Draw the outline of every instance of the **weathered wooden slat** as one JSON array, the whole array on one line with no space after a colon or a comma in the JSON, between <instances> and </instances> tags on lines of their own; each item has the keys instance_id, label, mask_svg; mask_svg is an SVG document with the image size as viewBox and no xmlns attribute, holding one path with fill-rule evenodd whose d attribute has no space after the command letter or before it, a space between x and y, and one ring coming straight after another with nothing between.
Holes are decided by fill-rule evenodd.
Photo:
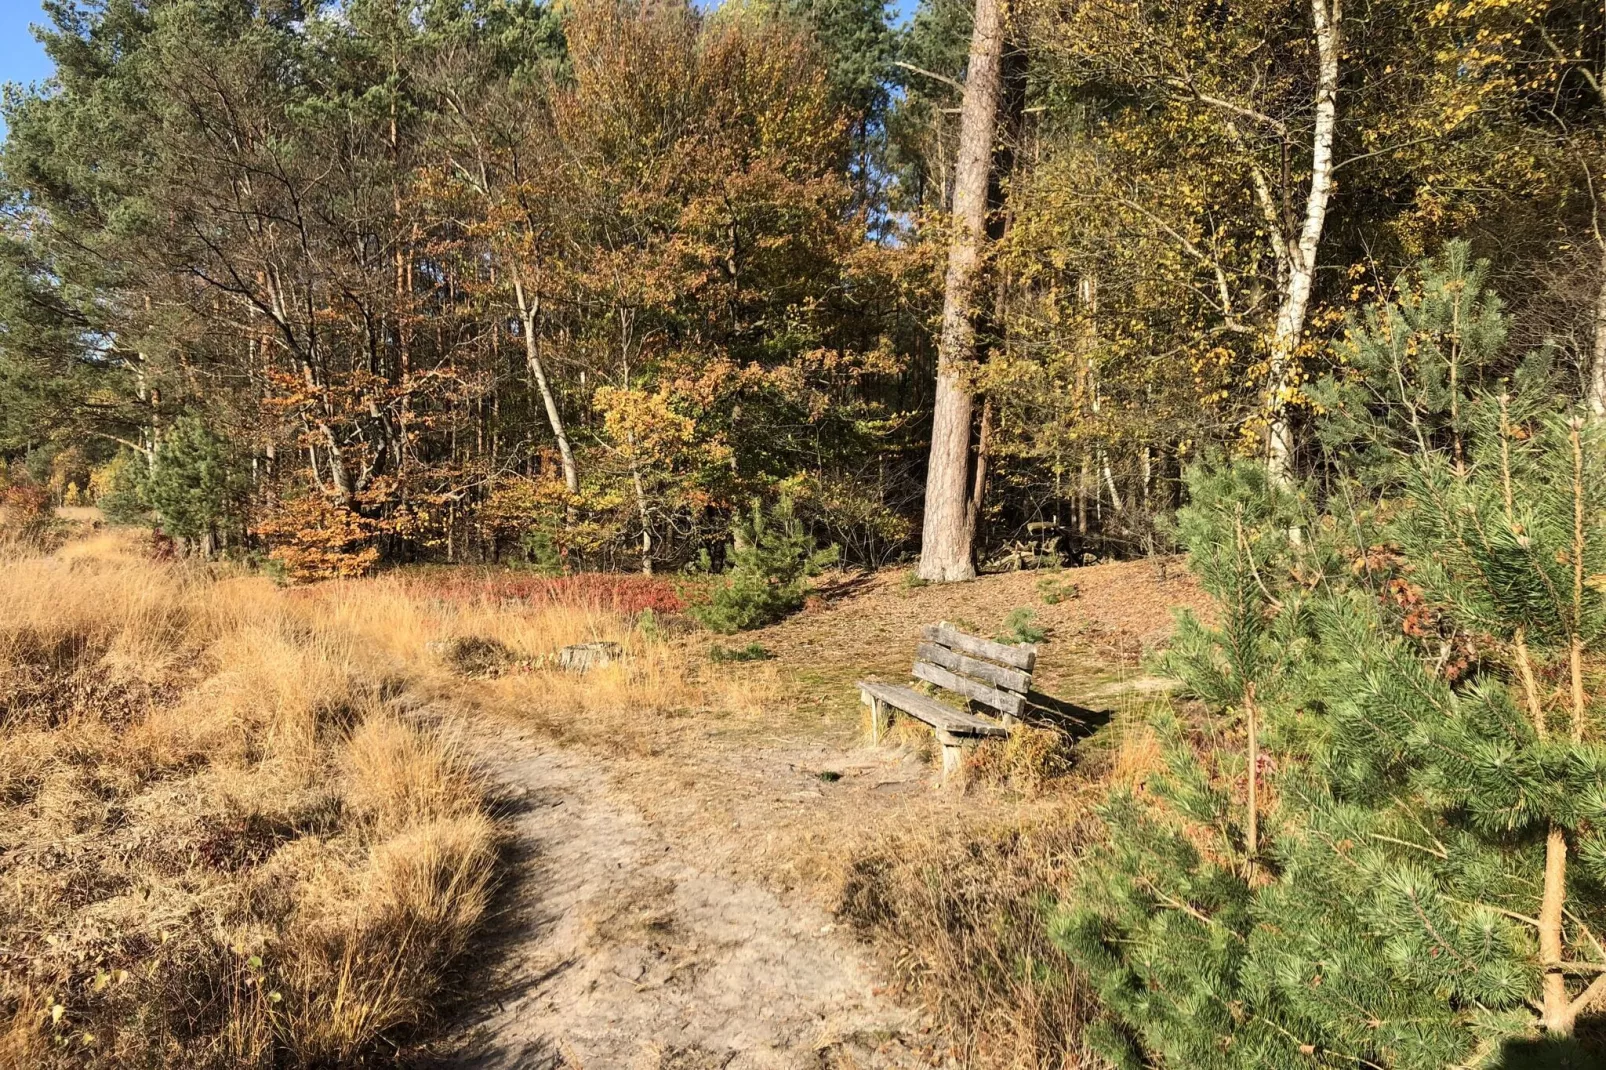
<instances>
[{"instance_id":1,"label":"weathered wooden slat","mask_svg":"<svg viewBox=\"0 0 1606 1070\"><path fill-rule=\"evenodd\" d=\"M924 661L916 661L913 667L914 676L992 707L1007 715L1019 717L1024 709L1024 700L1022 696L983 684L958 675L940 666Z\"/></svg>"},{"instance_id":2,"label":"weathered wooden slat","mask_svg":"<svg viewBox=\"0 0 1606 1070\"><path fill-rule=\"evenodd\" d=\"M906 687L871 681L860 681L857 685L861 692L924 722L936 729L957 735L1003 737L1008 735L1007 729L977 716L951 707L930 697Z\"/></svg>"},{"instance_id":3,"label":"weathered wooden slat","mask_svg":"<svg viewBox=\"0 0 1606 1070\"><path fill-rule=\"evenodd\" d=\"M1024 695L1031 687L1031 674L1019 670L1001 666L974 658L935 643L928 642L917 645L917 657L966 676L974 677L992 686Z\"/></svg>"},{"instance_id":4,"label":"weathered wooden slat","mask_svg":"<svg viewBox=\"0 0 1606 1070\"><path fill-rule=\"evenodd\" d=\"M949 647L962 653L989 660L1030 673L1035 667L1036 647L1027 644L1009 645L969 635L957 630L945 622L937 625L928 625L923 628L923 637L928 641Z\"/></svg>"}]
</instances>

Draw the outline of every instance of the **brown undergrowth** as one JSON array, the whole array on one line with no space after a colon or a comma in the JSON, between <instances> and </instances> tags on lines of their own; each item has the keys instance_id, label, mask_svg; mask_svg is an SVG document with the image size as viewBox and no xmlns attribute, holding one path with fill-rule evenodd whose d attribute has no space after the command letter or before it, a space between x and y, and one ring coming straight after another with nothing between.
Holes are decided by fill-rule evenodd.
<instances>
[{"instance_id":1,"label":"brown undergrowth","mask_svg":"<svg viewBox=\"0 0 1606 1070\"><path fill-rule=\"evenodd\" d=\"M1097 1013L1096 999L1070 961L1050 939L1047 915L1071 884L1082 850L1100 833L1092 808L1111 779L1130 779L1148 769L1151 738L1141 727L1140 708L1149 700L1131 692L1119 701L1112 723L1074 749L1058 731L1024 728L1007 741L985 744L968 753L959 783L943 790L954 796L945 810L888 808L860 826L861 834L840 839L837 852L818 858L819 878L835 899L834 913L880 951L898 989L924 1005L942 1033L952 1041L955 1064L980 1070L1062 1070L1103 1065L1082 1045L1082 1029Z\"/></svg>"},{"instance_id":2,"label":"brown undergrowth","mask_svg":"<svg viewBox=\"0 0 1606 1070\"><path fill-rule=\"evenodd\" d=\"M900 717L875 749L852 681L871 674L904 679L923 622L964 617L990 635L1031 578L993 577L943 590L916 606L884 575L857 582L848 593L752 636L769 657L740 662L710 657L707 635L690 634L661 648L632 633L628 620L598 621L532 642L519 642L488 621L480 630L525 653L592 637L616 640L638 656L597 676L569 678L514 672L491 675L479 699L548 736L610 755L615 779L659 825L691 840L702 856L818 897L875 950L896 990L926 1011L954 1047L952 1064L984 1070L1045 1070L1094 1065L1080 1046L1081 1027L1094 1011L1090 995L1049 937L1044 910L1069 884L1090 824L1087 814L1105 781L1144 764L1138 708L1157 699L1152 680L1137 677L1125 652L1111 654L1078 623L1088 619L1152 645L1167 600L1186 601L1190 588L1147 567L1124 564L1087 571L1083 601L1044 609L1057 635L1041 648L1040 675L1053 696L1115 715L1108 725L1078 743L1062 732L1040 726L971 751L960 782L938 786L930 728Z\"/></svg>"},{"instance_id":3,"label":"brown undergrowth","mask_svg":"<svg viewBox=\"0 0 1606 1070\"><path fill-rule=\"evenodd\" d=\"M975 827L945 828L890 821L844 856L838 876L836 914L881 951L899 989L925 1004L943 1034L950 1038L958 1066L1005 1070L1052 1070L1087 1065L1079 1034L1095 1009L1092 997L1061 952L1050 942L1044 913L1068 879L1088 830L1074 809L1059 808L1026 821L994 821Z\"/></svg>"},{"instance_id":4,"label":"brown undergrowth","mask_svg":"<svg viewBox=\"0 0 1606 1070\"><path fill-rule=\"evenodd\" d=\"M1081 1045L1081 1029L1097 1011L1092 994L1048 935L1045 912L1070 885L1083 847L1098 833L1091 809L1110 781L1140 779L1156 760L1153 736L1143 728L1146 707L1166 700L1163 683L1135 672L1136 653L1164 642L1170 606L1198 604L1199 595L1187 576L1135 562L1066 571L1082 592L1077 600L1037 607L1050 637L1040 646L1037 679L1048 694L1081 708L1087 719L1068 728L1026 727L1005 741L984 743L968 753L960 782L887 797L870 791L838 804L845 821L818 820L797 841L812 857L786 859L789 870L810 877L859 936L876 947L898 990L922 1004L952 1044L955 1064L985 1070L1049 1070L1100 1065ZM837 723L824 734L859 747L865 734L851 681L872 674L894 681L905 678L921 623L958 619L984 635L1002 629L1002 618L1034 591L1032 576L985 577L974 583L908 591L892 577L882 575L839 585L844 595L760 634L784 699L799 704L827 698ZM929 728L901 717L883 739L884 748L930 764L936 757Z\"/></svg>"},{"instance_id":5,"label":"brown undergrowth","mask_svg":"<svg viewBox=\"0 0 1606 1070\"><path fill-rule=\"evenodd\" d=\"M0 1064L9 1067L240 1067L346 1065L394 1056L428 1022L444 981L481 920L493 874L496 835L467 766L441 731L403 711L409 668L373 624L377 607L353 588L300 598L262 581L141 560L108 536L55 557L13 552L0 566Z\"/></svg>"},{"instance_id":6,"label":"brown undergrowth","mask_svg":"<svg viewBox=\"0 0 1606 1070\"><path fill-rule=\"evenodd\" d=\"M962 787L921 785L928 732L903 724L887 748L866 751L851 680L867 672L898 673L923 620L975 616L983 628L1027 590L1016 577L993 578L912 603L881 578L757 636L773 658L739 665L709 658L707 638L672 617L624 612L593 599L524 601L397 576L282 590L260 578L145 558L130 536L99 530L49 555L11 551L0 578L0 1066L308 1066L384 1062L417 1047L487 906L498 837L449 725L430 711L495 714L614 759L620 783L685 834L788 884L801 877L879 950L896 985L927 1006L968 1066L1011 1069L1080 1066L1079 1033L1090 999L1047 938L1041 911L1074 867L1091 790L1126 761L1103 732L1071 750L1058 732L1036 730L972 753ZM1103 586L1119 593L1124 614L1150 573L1112 565L1109 584L1083 569L1080 601L1043 610L1059 636L1044 648L1040 675L1057 696L1102 707L1129 672L1084 641L1079 620L1103 621ZM571 643L613 644L614 659L583 674L561 672L555 653ZM1176 599L1175 581L1160 577L1138 592L1152 605Z\"/></svg>"}]
</instances>

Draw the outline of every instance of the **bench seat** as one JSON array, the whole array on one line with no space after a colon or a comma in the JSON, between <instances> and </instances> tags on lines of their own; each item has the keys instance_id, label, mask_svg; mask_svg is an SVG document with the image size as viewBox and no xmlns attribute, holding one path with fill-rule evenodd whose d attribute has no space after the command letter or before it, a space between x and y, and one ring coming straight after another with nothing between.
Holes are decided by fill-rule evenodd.
<instances>
[{"instance_id":1,"label":"bench seat","mask_svg":"<svg viewBox=\"0 0 1606 1070\"><path fill-rule=\"evenodd\" d=\"M957 736L988 737L1008 737L1009 729L948 705L908 687L871 681L860 681L857 685L862 695L879 700L916 718L939 730Z\"/></svg>"}]
</instances>

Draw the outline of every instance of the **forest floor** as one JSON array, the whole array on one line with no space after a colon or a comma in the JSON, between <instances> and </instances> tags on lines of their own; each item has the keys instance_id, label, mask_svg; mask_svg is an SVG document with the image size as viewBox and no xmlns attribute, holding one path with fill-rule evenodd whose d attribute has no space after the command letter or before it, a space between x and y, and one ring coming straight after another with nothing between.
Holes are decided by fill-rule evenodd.
<instances>
[{"instance_id":1,"label":"forest floor","mask_svg":"<svg viewBox=\"0 0 1606 1070\"><path fill-rule=\"evenodd\" d=\"M1122 761L1121 714L1151 700L1162 685L1140 673L1141 654L1169 634L1171 608L1203 601L1177 559L996 576L957 586L909 586L902 571L828 577L803 613L727 644L758 644L762 661L711 661L707 633L682 636L674 645L705 697L649 713L601 703L582 712L492 683L467 681L439 699L485 774L508 830L507 871L488 943L442 1056L447 1065L497 1070L966 1066L999 1063L1077 1008L1020 1007L1018 994L944 991L944 970L975 974L976 934L998 925L998 913L1029 913L1065 863L1064 833L1085 816L1087 799ZM929 731L901 731L885 746L869 747L854 681L867 676L905 680L921 625L943 619L990 637L1022 606L1043 632L1036 682L1073 712L1059 727L1081 738L1070 773L1043 778L981 754L958 782L940 785L930 762ZM956 907L922 900L937 885L917 873L952 851L992 859ZM1000 959L1043 953L1040 934L1015 947L983 951Z\"/></svg>"},{"instance_id":2,"label":"forest floor","mask_svg":"<svg viewBox=\"0 0 1606 1070\"><path fill-rule=\"evenodd\" d=\"M911 585L906 570L824 576L805 609L778 625L729 638L711 636L678 613L648 613L598 593L628 577L422 570L284 589L230 562L153 559L150 538L85 518L54 551L17 546L0 563L0 762L7 955L0 972L0 1066L270 1066L285 1057L316 1065L390 1064L488 1070L698 1070L702 1068L1062 1068L1084 1064L1079 1035L1094 1006L1045 924L1093 829L1091 806L1113 781L1137 784L1159 757L1139 712L1169 696L1142 668L1142 655L1169 635L1171 608L1203 601L1176 559L998 576L946 587ZM982 636L1039 635L1035 687L1055 710L1009 737L973 748L958 776L940 783L926 726L904 719L871 747L855 679L906 680L922 625L944 620ZM618 642L623 657L585 673L563 672L554 654L571 643ZM234 994L209 1018L193 1010L223 990Z\"/></svg>"}]
</instances>

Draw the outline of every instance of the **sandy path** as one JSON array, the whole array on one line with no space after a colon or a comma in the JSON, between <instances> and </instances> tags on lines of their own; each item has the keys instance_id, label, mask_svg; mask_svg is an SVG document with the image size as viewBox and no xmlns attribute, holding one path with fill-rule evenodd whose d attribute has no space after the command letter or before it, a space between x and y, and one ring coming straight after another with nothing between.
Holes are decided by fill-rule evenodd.
<instances>
[{"instance_id":1,"label":"sandy path","mask_svg":"<svg viewBox=\"0 0 1606 1070\"><path fill-rule=\"evenodd\" d=\"M504 892L480 984L455 1043L464 1070L613 1070L701 1070L706 1067L751 1068L891 1067L917 1064L918 1036L913 1018L877 995L862 956L817 907L781 899L757 885L725 877L655 828L609 784L605 765L591 756L531 741L512 728L472 727L468 741L506 800L514 840L512 881Z\"/></svg>"}]
</instances>

